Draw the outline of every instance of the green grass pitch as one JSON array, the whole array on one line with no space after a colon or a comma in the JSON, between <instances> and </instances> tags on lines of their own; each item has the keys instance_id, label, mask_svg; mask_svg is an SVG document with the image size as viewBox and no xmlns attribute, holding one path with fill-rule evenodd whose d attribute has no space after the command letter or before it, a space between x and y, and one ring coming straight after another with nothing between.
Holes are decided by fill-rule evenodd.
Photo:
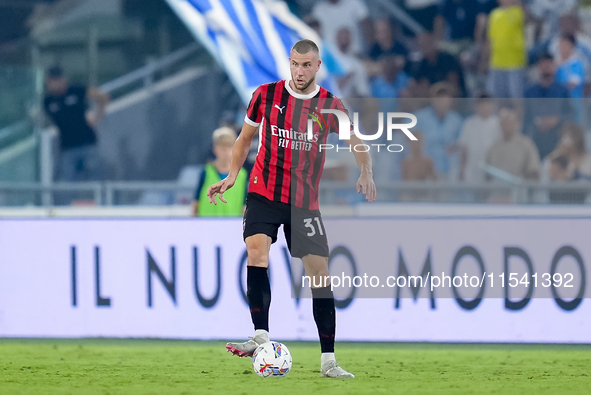
<instances>
[{"instance_id":1,"label":"green grass pitch","mask_svg":"<svg viewBox=\"0 0 591 395\"><path fill-rule=\"evenodd\" d=\"M337 343L337 359L342 366L356 374L356 379L338 380L319 378L319 347L317 343L287 342L295 362L288 377L263 379L253 373L250 359L232 356L226 352L222 342L97 339L65 340L1 339L0 344L0 394L258 394L406 394L591 394L591 345L521 345L386 343Z\"/></svg>"}]
</instances>

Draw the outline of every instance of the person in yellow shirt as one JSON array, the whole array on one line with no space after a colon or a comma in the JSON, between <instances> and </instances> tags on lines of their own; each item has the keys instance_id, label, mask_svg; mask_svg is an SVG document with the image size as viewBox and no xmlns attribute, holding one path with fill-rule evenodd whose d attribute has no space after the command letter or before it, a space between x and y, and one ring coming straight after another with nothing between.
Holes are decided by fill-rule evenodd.
<instances>
[{"instance_id":1,"label":"person in yellow shirt","mask_svg":"<svg viewBox=\"0 0 591 395\"><path fill-rule=\"evenodd\" d=\"M527 64L527 56L524 32L525 15L519 0L498 0L499 7L493 10L489 17L488 35L490 56L490 66L487 84L487 90L493 97L510 98L522 98L524 93L525 77L525 68Z\"/></svg>"},{"instance_id":2,"label":"person in yellow shirt","mask_svg":"<svg viewBox=\"0 0 591 395\"><path fill-rule=\"evenodd\" d=\"M229 127L222 127L214 131L213 136L213 149L216 159L212 162L205 165L199 181L192 207L192 212L193 216L206 217L239 217L243 215L246 196L248 185L248 172L243 167L239 172L234 187L223 194L228 203L215 205L210 203L207 194L207 190L209 186L218 182L227 177L229 172L232 158L232 150L237 137L236 132Z\"/></svg>"}]
</instances>

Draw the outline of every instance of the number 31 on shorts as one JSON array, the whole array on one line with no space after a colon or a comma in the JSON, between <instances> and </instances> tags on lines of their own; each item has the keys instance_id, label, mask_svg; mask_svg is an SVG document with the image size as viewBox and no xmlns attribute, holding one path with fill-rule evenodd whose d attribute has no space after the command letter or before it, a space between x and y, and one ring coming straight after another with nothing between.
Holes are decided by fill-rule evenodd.
<instances>
[{"instance_id":1,"label":"number 31 on shorts","mask_svg":"<svg viewBox=\"0 0 591 395\"><path fill-rule=\"evenodd\" d=\"M313 221L315 221L318 229L318 233L321 235L324 235L323 229L321 221L319 217L315 217L313 218L307 218L303 220L304 222L304 226L311 230L306 234L309 238L310 237L314 236L316 233L316 229L314 224Z\"/></svg>"}]
</instances>

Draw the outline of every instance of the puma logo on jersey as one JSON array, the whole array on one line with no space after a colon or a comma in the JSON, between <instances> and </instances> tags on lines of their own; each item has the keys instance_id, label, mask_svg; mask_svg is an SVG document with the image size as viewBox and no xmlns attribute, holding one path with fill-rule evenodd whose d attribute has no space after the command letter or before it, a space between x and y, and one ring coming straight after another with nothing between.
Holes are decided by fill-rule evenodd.
<instances>
[{"instance_id":1,"label":"puma logo on jersey","mask_svg":"<svg viewBox=\"0 0 591 395\"><path fill-rule=\"evenodd\" d=\"M285 107L286 106L280 107L276 104L273 106L278 109L282 115L282 112Z\"/></svg>"}]
</instances>

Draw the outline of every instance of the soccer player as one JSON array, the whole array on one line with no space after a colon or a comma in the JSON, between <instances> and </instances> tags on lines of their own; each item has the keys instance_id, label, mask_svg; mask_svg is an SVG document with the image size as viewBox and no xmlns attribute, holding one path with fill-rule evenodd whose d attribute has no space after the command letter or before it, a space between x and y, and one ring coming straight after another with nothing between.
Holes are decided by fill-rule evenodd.
<instances>
[{"instance_id":1,"label":"soccer player","mask_svg":"<svg viewBox=\"0 0 591 395\"><path fill-rule=\"evenodd\" d=\"M259 344L269 341L268 316L271 298L270 284L267 271L270 247L277 239L278 229L281 224L292 257L301 258L307 275L312 279L313 314L318 330L321 348L321 372L324 377L353 378L353 374L346 371L335 362L334 349L336 324L334 297L330 285L320 281L329 275L328 266L329 248L318 204L318 187L322 172L325 154L320 145L325 144L329 131L337 132L339 123L335 115L325 113L322 120L313 125L312 137L306 131L311 112L327 109L346 111L339 99L314 81L321 64L317 45L312 40L301 40L294 45L290 54L291 79L263 85L256 89L249 105L242 130L234 146L230 171L225 179L209 187L208 194L211 203L217 204L217 194L222 202L227 203L222 194L233 186L240 169L246 159L253 136L261 129L260 148L251 174L245 214L243 235L247 249L247 296L255 332L251 340L241 343L227 343L226 348L232 353L242 357L251 356ZM375 201L376 191L373 177L370 153L353 151L361 173L356 190L365 194L367 201ZM363 142L353 134L348 142L352 147ZM318 288L314 284L327 285Z\"/></svg>"}]
</instances>

